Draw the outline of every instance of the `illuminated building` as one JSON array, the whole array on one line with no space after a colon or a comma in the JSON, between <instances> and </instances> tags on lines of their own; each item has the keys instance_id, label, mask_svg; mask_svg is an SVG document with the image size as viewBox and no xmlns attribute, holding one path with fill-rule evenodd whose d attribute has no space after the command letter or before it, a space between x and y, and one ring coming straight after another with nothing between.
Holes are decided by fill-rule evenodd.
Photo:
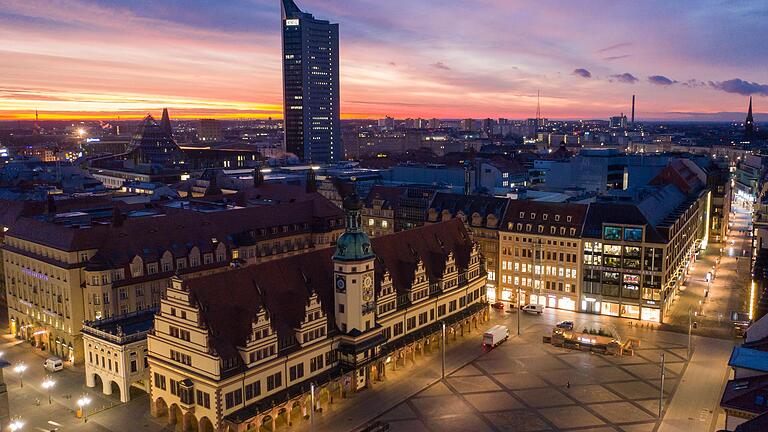
<instances>
[{"instance_id":1,"label":"illuminated building","mask_svg":"<svg viewBox=\"0 0 768 432\"><path fill-rule=\"evenodd\" d=\"M328 163L341 161L343 157L340 126L339 51L338 25L314 18L311 14L301 11L293 0L281 0L282 13L283 73L285 150L298 156L301 160L311 163Z\"/></svg>"},{"instance_id":2,"label":"illuminated building","mask_svg":"<svg viewBox=\"0 0 768 432\"><path fill-rule=\"evenodd\" d=\"M152 412L155 416L167 416L169 424L180 423L183 430L220 430L243 431L269 427L311 412L311 401L327 404L329 397L352 393L378 384L404 357L406 346L412 341L424 346L437 343L443 324L454 334L476 326L485 319L488 310L484 302L485 273L479 249L458 219L370 239L362 229L361 203L353 196L343 202L347 216L346 230L334 247L203 277L173 281L156 316L154 332L149 336Z\"/></svg>"}]
</instances>

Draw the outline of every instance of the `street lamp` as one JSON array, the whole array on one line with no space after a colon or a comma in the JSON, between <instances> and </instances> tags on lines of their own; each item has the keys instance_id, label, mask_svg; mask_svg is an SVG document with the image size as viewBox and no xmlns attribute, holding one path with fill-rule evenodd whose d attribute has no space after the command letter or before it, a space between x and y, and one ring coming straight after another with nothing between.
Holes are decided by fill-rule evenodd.
<instances>
[{"instance_id":1,"label":"street lamp","mask_svg":"<svg viewBox=\"0 0 768 432\"><path fill-rule=\"evenodd\" d=\"M20 431L23 427L24 426L24 422L19 418L15 418L17 419L12 420L10 424L9 425L9 430L12 432Z\"/></svg>"},{"instance_id":2,"label":"street lamp","mask_svg":"<svg viewBox=\"0 0 768 432\"><path fill-rule=\"evenodd\" d=\"M90 404L91 400L88 396L82 396L82 397L78 399L77 404L80 408L84 419L84 422L87 422L87 411L86 407Z\"/></svg>"},{"instance_id":3,"label":"street lamp","mask_svg":"<svg viewBox=\"0 0 768 432\"><path fill-rule=\"evenodd\" d=\"M665 356L663 352L660 354L661 362L661 369L660 392L659 405L658 416L661 420L663 409L664 390L665 370Z\"/></svg>"},{"instance_id":4,"label":"street lamp","mask_svg":"<svg viewBox=\"0 0 768 432\"><path fill-rule=\"evenodd\" d=\"M518 287L517 306L517 333L518 337L520 334L520 327L521 313L522 307L521 300L521 289L522 288Z\"/></svg>"},{"instance_id":5,"label":"street lamp","mask_svg":"<svg viewBox=\"0 0 768 432\"><path fill-rule=\"evenodd\" d=\"M51 390L55 385L55 381L49 377L48 377L42 382L42 387L47 390L48 394L49 405L52 404Z\"/></svg>"},{"instance_id":6,"label":"street lamp","mask_svg":"<svg viewBox=\"0 0 768 432\"><path fill-rule=\"evenodd\" d=\"M442 370L441 375L442 379L445 379L445 346L446 340L445 336L446 332L446 326L444 321L442 321L441 324L441 336L442 340L441 345L441 368L442 366L441 372Z\"/></svg>"},{"instance_id":7,"label":"street lamp","mask_svg":"<svg viewBox=\"0 0 768 432\"><path fill-rule=\"evenodd\" d=\"M20 383L20 387L23 388L23 374L27 367L24 363L18 363L14 368L14 372L16 372L19 376Z\"/></svg>"}]
</instances>

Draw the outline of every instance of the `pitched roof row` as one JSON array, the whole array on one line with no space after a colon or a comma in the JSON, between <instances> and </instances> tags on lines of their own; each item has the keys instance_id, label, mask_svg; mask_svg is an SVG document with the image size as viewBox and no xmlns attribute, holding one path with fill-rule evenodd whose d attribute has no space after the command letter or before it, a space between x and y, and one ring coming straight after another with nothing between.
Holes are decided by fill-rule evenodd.
<instances>
[{"instance_id":1,"label":"pitched roof row","mask_svg":"<svg viewBox=\"0 0 768 432\"><path fill-rule=\"evenodd\" d=\"M211 332L213 346L222 357L234 358L239 346L244 346L251 330L251 322L263 308L269 312L273 327L281 337L291 337L304 318L305 307L313 293L317 293L331 326L334 322L333 247L183 281L184 287L190 291L192 301L200 307L203 317ZM459 271L468 267L473 244L463 224L457 219L371 239L374 255L377 293L385 273L389 273L396 290L401 294L411 287L418 263L422 261L429 280L442 277L449 253L453 255Z\"/></svg>"}]
</instances>

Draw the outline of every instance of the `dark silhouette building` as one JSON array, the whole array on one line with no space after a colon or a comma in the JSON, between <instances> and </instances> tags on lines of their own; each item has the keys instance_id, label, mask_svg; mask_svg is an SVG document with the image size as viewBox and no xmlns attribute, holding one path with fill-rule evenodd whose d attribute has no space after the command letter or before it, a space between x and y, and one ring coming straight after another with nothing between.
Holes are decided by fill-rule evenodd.
<instances>
[{"instance_id":1,"label":"dark silhouette building","mask_svg":"<svg viewBox=\"0 0 768 432\"><path fill-rule=\"evenodd\" d=\"M752 105L752 97L750 97L748 112L745 122L745 133L746 137L750 138L754 136L754 132L755 132L753 116Z\"/></svg>"},{"instance_id":2,"label":"dark silhouette building","mask_svg":"<svg viewBox=\"0 0 768 432\"><path fill-rule=\"evenodd\" d=\"M326 163L340 161L343 156L340 127L339 98L339 48L338 25L322 20L315 19L311 14L301 11L293 0L281 0L282 13L283 71L284 99L284 128L285 150L310 163Z\"/></svg>"}]
</instances>

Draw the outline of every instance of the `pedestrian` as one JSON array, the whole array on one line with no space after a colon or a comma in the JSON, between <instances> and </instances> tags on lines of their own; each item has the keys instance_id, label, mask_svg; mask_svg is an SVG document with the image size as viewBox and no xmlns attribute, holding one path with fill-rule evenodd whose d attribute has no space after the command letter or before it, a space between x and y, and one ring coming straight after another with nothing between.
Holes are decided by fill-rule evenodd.
<instances>
[{"instance_id":1,"label":"pedestrian","mask_svg":"<svg viewBox=\"0 0 768 432\"><path fill-rule=\"evenodd\" d=\"M570 389L570 382L568 379L566 386L567 389Z\"/></svg>"}]
</instances>

